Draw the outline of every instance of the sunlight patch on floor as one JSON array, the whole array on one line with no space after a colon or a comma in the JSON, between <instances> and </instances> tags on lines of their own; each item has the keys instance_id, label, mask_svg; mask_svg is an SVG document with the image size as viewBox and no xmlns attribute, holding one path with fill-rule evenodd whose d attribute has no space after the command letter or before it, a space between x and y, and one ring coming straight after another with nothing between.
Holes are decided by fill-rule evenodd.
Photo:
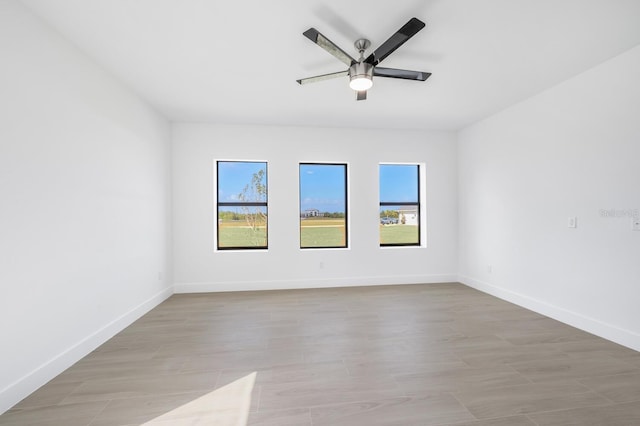
<instances>
[{"instance_id":1,"label":"sunlight patch on floor","mask_svg":"<svg viewBox=\"0 0 640 426\"><path fill-rule=\"evenodd\" d=\"M250 374L172 410L145 423L141 426L186 426L205 425L228 426L246 426L251 403L251 396L257 373L254 372Z\"/></svg>"}]
</instances>

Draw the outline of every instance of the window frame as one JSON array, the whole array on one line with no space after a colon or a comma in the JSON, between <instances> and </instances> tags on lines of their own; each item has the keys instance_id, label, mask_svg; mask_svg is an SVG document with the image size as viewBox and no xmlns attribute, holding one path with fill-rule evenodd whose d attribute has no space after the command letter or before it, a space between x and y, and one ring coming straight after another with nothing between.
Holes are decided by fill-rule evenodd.
<instances>
[{"instance_id":1,"label":"window frame","mask_svg":"<svg viewBox=\"0 0 640 426\"><path fill-rule=\"evenodd\" d=\"M418 227L417 231L418 239L417 243L382 243L380 240L380 230L378 234L380 248L405 247L424 247L424 221L423 206L424 198L423 177L425 165L421 163L384 162L378 163L378 187L379 191L378 226L380 226L380 209L385 206L415 206L417 215L416 222ZM417 173L416 202L398 201L383 201L381 198L380 188L381 180L381 166L415 166Z\"/></svg>"},{"instance_id":2,"label":"window frame","mask_svg":"<svg viewBox=\"0 0 640 426\"><path fill-rule=\"evenodd\" d=\"M269 214L268 201L269 187L268 183L269 167L268 161L264 160L228 160L218 159L214 161L215 190L214 188L215 232L214 247L215 251L227 252L232 251L267 251L269 247ZM242 246L220 247L220 220L219 216L220 212L220 207L265 207L266 214L267 219L265 225L265 238L266 244L259 246ZM220 163L249 163L264 164L265 175L264 182L266 189L264 202L259 201L245 202L240 201L234 202L225 201L221 202L219 198L220 185L219 166Z\"/></svg>"},{"instance_id":3,"label":"window frame","mask_svg":"<svg viewBox=\"0 0 640 426\"><path fill-rule=\"evenodd\" d=\"M298 220L299 246L300 250L313 250L317 249L324 250L330 249L339 250L349 249L350 245L349 220L349 164L346 162L332 162L310 161L300 161L298 164ZM344 240L345 242L343 246L302 246L302 221L301 217L302 209L302 187L301 174L302 166L342 166L344 171Z\"/></svg>"}]
</instances>

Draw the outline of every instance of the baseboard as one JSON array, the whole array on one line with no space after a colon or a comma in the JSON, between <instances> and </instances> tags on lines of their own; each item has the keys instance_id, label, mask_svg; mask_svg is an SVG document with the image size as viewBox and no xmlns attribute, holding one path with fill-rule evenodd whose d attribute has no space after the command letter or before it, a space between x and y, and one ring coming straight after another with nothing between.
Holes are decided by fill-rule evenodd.
<instances>
[{"instance_id":1,"label":"baseboard","mask_svg":"<svg viewBox=\"0 0 640 426\"><path fill-rule=\"evenodd\" d=\"M585 331L611 341L640 352L640 334L598 320L525 295L501 288L488 283L465 276L459 276L458 281L470 287L510 302Z\"/></svg>"},{"instance_id":2,"label":"baseboard","mask_svg":"<svg viewBox=\"0 0 640 426\"><path fill-rule=\"evenodd\" d=\"M140 304L118 318L93 333L15 382L9 385L0 391L0 415L68 368L82 358L165 300L173 294L173 287L168 287Z\"/></svg>"},{"instance_id":3,"label":"baseboard","mask_svg":"<svg viewBox=\"0 0 640 426\"><path fill-rule=\"evenodd\" d=\"M448 282L453 282L457 281L457 274L439 274L436 275L400 276L378 277L364 277L317 279L282 280L264 281L248 281L214 282L176 283L174 286L174 293L190 293L213 292L271 290L321 288L366 286L387 285L416 284L426 284Z\"/></svg>"}]
</instances>

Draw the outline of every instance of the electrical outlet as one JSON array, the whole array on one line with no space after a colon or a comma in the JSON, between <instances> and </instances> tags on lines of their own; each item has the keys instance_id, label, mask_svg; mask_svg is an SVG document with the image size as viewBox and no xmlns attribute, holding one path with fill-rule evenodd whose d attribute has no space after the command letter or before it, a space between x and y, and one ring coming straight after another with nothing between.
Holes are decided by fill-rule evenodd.
<instances>
[{"instance_id":1,"label":"electrical outlet","mask_svg":"<svg viewBox=\"0 0 640 426\"><path fill-rule=\"evenodd\" d=\"M320 261L322 262L319 262L319 269L324 269L325 265L324 266L324 262Z\"/></svg>"},{"instance_id":2,"label":"electrical outlet","mask_svg":"<svg viewBox=\"0 0 640 426\"><path fill-rule=\"evenodd\" d=\"M569 217L568 220L568 227L571 228L577 228L577 217Z\"/></svg>"}]
</instances>

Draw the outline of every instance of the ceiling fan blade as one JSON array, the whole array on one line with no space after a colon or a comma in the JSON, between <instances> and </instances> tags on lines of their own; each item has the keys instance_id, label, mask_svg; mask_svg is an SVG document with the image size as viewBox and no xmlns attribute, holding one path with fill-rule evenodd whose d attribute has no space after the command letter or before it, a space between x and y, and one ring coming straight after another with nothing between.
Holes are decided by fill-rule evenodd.
<instances>
[{"instance_id":1,"label":"ceiling fan blade","mask_svg":"<svg viewBox=\"0 0 640 426\"><path fill-rule=\"evenodd\" d=\"M316 76L302 79L296 80L300 85L305 84L317 82L340 77L345 76L347 76L349 71L345 70L346 71L343 71Z\"/></svg>"},{"instance_id":2,"label":"ceiling fan blade","mask_svg":"<svg viewBox=\"0 0 640 426\"><path fill-rule=\"evenodd\" d=\"M358 101L362 100L366 100L367 96L367 91L365 90L363 91L358 91L356 92L357 94L356 100Z\"/></svg>"},{"instance_id":3,"label":"ceiling fan blade","mask_svg":"<svg viewBox=\"0 0 640 426\"><path fill-rule=\"evenodd\" d=\"M431 73L419 71L415 71L399 69L389 68L375 67L373 71L374 76L394 78L405 79L411 80L424 81L431 76Z\"/></svg>"},{"instance_id":4,"label":"ceiling fan blade","mask_svg":"<svg viewBox=\"0 0 640 426\"><path fill-rule=\"evenodd\" d=\"M401 28L371 54L365 61L375 66L387 57L418 32L425 27L425 23L414 17L412 18Z\"/></svg>"},{"instance_id":5,"label":"ceiling fan blade","mask_svg":"<svg viewBox=\"0 0 640 426\"><path fill-rule=\"evenodd\" d=\"M347 65L350 66L357 61L320 33L314 28L310 28L302 34L313 42Z\"/></svg>"}]
</instances>

